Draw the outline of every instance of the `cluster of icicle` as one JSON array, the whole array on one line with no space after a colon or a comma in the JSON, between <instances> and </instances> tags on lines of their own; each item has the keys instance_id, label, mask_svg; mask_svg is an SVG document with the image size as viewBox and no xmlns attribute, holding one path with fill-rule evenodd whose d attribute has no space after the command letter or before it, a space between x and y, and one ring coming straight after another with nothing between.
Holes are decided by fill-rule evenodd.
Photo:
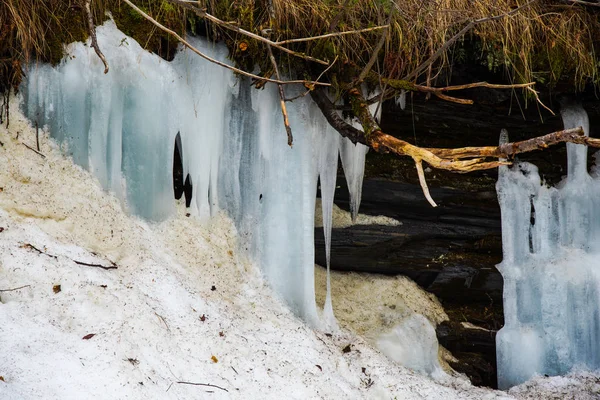
<instances>
[{"instance_id":1,"label":"cluster of icicle","mask_svg":"<svg viewBox=\"0 0 600 400\"><path fill-rule=\"evenodd\" d=\"M110 64L110 72L105 75L99 60L90 47L80 43L69 45L67 58L56 68L46 65L34 65L29 69L24 89L24 111L32 121L41 127L47 125L52 135L80 166L89 169L106 189L116 194L133 213L151 220L163 220L174 213L172 168L176 138L181 141L184 176L190 175L193 187L191 213L203 219L221 210L228 212L234 220L247 247L272 285L299 316L316 326L335 327L329 293L323 318L317 312L314 293L314 214L318 179L321 187L323 217L329 265L332 209L339 153L350 189L352 214L356 216L360 202L366 147L341 138L329 125L316 105L306 96L288 104L289 117L294 134L293 148L288 147L280 110L277 88L268 84L264 90L250 89L249 82L238 79L228 70L208 62L189 51L180 51L171 63L143 50L133 39L127 37L110 21L97 29L98 42ZM190 38L190 42L204 53L227 63L227 48L200 39ZM292 98L304 88L286 87L287 95Z\"/></svg>"},{"instance_id":2,"label":"cluster of icicle","mask_svg":"<svg viewBox=\"0 0 600 400\"><path fill-rule=\"evenodd\" d=\"M600 177L593 172L589 174L587 168L587 146L567 144L568 160L568 176L556 187L549 187L542 184L536 167L528 163L519 163L511 167L500 167L497 188L502 215L503 262L497 266L504 277L504 303L505 325L497 334L498 385L503 389L524 382L535 374L562 375L577 367L596 369L600 367ZM588 115L581 106L573 104L563 107L561 112L565 129L581 126L589 134ZM504 134L500 141L507 141L508 137Z\"/></svg>"}]
</instances>

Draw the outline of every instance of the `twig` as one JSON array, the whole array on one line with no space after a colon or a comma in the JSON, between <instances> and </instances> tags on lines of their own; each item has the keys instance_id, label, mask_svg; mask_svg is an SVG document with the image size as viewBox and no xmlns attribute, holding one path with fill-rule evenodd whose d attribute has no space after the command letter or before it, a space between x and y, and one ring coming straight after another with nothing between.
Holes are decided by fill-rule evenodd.
<instances>
[{"instance_id":1,"label":"twig","mask_svg":"<svg viewBox=\"0 0 600 400\"><path fill-rule=\"evenodd\" d=\"M280 100L280 105L284 124L287 135L288 142L288 146L292 147L293 141L293 137L291 127L290 127L288 115L285 103L285 95L283 85L278 84L278 89ZM274 70L275 75L277 80L281 80L278 66L272 51L271 46L267 44L267 48L269 57Z\"/></svg>"},{"instance_id":2,"label":"twig","mask_svg":"<svg viewBox=\"0 0 600 400\"><path fill-rule=\"evenodd\" d=\"M40 152L35 149L24 143L20 143L23 145L27 148L31 150L39 155L43 158L46 158L46 156Z\"/></svg>"},{"instance_id":3,"label":"twig","mask_svg":"<svg viewBox=\"0 0 600 400\"><path fill-rule=\"evenodd\" d=\"M19 287L8 289L0 289L0 292L7 292L19 290L25 288L32 286L30 285L24 285Z\"/></svg>"},{"instance_id":4,"label":"twig","mask_svg":"<svg viewBox=\"0 0 600 400\"><path fill-rule=\"evenodd\" d=\"M98 46L96 34L92 16L90 8L90 4L91 0L86 0L85 7L88 19L88 23L89 33L91 40L91 46L94 50L103 63L105 68L104 70L104 74L107 74L109 70L109 66L105 57Z\"/></svg>"},{"instance_id":5,"label":"twig","mask_svg":"<svg viewBox=\"0 0 600 400\"><path fill-rule=\"evenodd\" d=\"M378 57L379 53L383 47L387 38L387 29L385 29L371 56L368 62L365 67L361 72L356 82L361 84L373 66L376 61ZM393 13L390 13L388 21L387 27L389 27Z\"/></svg>"},{"instance_id":6,"label":"twig","mask_svg":"<svg viewBox=\"0 0 600 400\"><path fill-rule=\"evenodd\" d=\"M159 314L155 312L154 312L157 317L163 322L166 327L169 332L170 330L170 328L166 321L164 317Z\"/></svg>"},{"instance_id":7,"label":"twig","mask_svg":"<svg viewBox=\"0 0 600 400\"><path fill-rule=\"evenodd\" d=\"M470 99L462 99L454 97L449 96L438 92L434 92L434 95L439 98L443 100L460 104L466 105L470 105L474 104L474 101ZM427 94L430 95L430 93Z\"/></svg>"},{"instance_id":8,"label":"twig","mask_svg":"<svg viewBox=\"0 0 600 400\"><path fill-rule=\"evenodd\" d=\"M539 104L553 115L555 115L555 113L540 100L537 91L530 87L526 87L526 89L530 91L534 96L536 100Z\"/></svg>"},{"instance_id":9,"label":"twig","mask_svg":"<svg viewBox=\"0 0 600 400\"><path fill-rule=\"evenodd\" d=\"M137 12L160 29L175 37L181 43L195 53L208 61L233 71L239 74L262 81L266 81L279 84L311 84L323 86L331 86L331 84L304 80L299 80L281 81L263 77L247 72L219 61L208 56L201 52L175 32L167 28L151 17L136 6L129 0L122 0ZM175 0L168 0L173 1Z\"/></svg>"},{"instance_id":10,"label":"twig","mask_svg":"<svg viewBox=\"0 0 600 400\"><path fill-rule=\"evenodd\" d=\"M433 207L437 207L437 205L431 196L428 187L424 173L424 171L422 165L422 160L418 158L413 157L416 167L418 175L420 185L425 196L427 200L430 204Z\"/></svg>"},{"instance_id":11,"label":"twig","mask_svg":"<svg viewBox=\"0 0 600 400\"><path fill-rule=\"evenodd\" d=\"M380 26L373 27L356 30L339 32L321 35L310 37L303 38L291 39L275 42L278 45L282 45L292 43L296 43L309 41L321 39L325 38L334 37L352 34L363 33L376 30L385 29L389 27L389 25L384 25Z\"/></svg>"},{"instance_id":12,"label":"twig","mask_svg":"<svg viewBox=\"0 0 600 400\"><path fill-rule=\"evenodd\" d=\"M537 0L532 0L512 10L502 14L490 17L481 18L479 19L470 21L466 26L450 39L443 44L440 48L408 75L402 79L406 80L411 80L417 77L443 54L445 50L474 27L481 23L497 20L512 15L529 6Z\"/></svg>"},{"instance_id":13,"label":"twig","mask_svg":"<svg viewBox=\"0 0 600 400\"><path fill-rule=\"evenodd\" d=\"M35 124L36 128L36 145L38 153L40 151L39 140L39 128L37 120L36 120Z\"/></svg>"},{"instance_id":14,"label":"twig","mask_svg":"<svg viewBox=\"0 0 600 400\"><path fill-rule=\"evenodd\" d=\"M115 263L109 260L108 261L113 265L109 266L105 266L100 264L88 263L81 261L70 259L75 263L82 266L86 266L90 267L101 268L105 270L118 269ZM53 258L58 259L58 256L49 253L40 249L29 243L23 243L22 247L31 249L35 251L39 254L43 254L49 257Z\"/></svg>"},{"instance_id":15,"label":"twig","mask_svg":"<svg viewBox=\"0 0 600 400\"><path fill-rule=\"evenodd\" d=\"M600 7L600 3L588 2L589 1L575 0L567 0L572 3L579 4L587 6L591 6Z\"/></svg>"},{"instance_id":16,"label":"twig","mask_svg":"<svg viewBox=\"0 0 600 400\"><path fill-rule=\"evenodd\" d=\"M291 98L286 98L285 101L287 102L291 102L299 98L304 97L312 90L314 90L314 86L310 86L308 90L299 95L295 96ZM317 77L316 81L318 82L326 72L330 69L331 69L338 59L338 58L337 54L336 56L331 64Z\"/></svg>"},{"instance_id":17,"label":"twig","mask_svg":"<svg viewBox=\"0 0 600 400\"><path fill-rule=\"evenodd\" d=\"M96 268L100 268L105 270L118 269L118 268L116 265L106 266L99 264L92 263L88 263L76 260L71 260L74 262L79 265L84 266L92 267Z\"/></svg>"},{"instance_id":18,"label":"twig","mask_svg":"<svg viewBox=\"0 0 600 400\"><path fill-rule=\"evenodd\" d=\"M296 52L287 48L276 42L274 42L269 39L249 31L243 29L229 22L224 21L189 3L179 0L167 0L193 12L200 17L208 20L218 25L246 36L277 48L278 49L294 56L318 63L325 65L329 65L328 61L321 60L307 55L303 53Z\"/></svg>"},{"instance_id":19,"label":"twig","mask_svg":"<svg viewBox=\"0 0 600 400\"><path fill-rule=\"evenodd\" d=\"M198 383L191 382L181 381L176 382L179 384L184 384L198 386L212 387L215 388L228 392L228 390L222 387L215 385L212 384Z\"/></svg>"}]
</instances>

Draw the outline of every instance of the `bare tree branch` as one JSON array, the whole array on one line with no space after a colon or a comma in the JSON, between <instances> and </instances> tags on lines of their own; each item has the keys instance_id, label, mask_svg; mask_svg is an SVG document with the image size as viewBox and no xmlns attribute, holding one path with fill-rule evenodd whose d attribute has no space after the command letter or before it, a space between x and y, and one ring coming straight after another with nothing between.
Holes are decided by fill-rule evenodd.
<instances>
[{"instance_id":1,"label":"bare tree branch","mask_svg":"<svg viewBox=\"0 0 600 400\"><path fill-rule=\"evenodd\" d=\"M503 160L498 161L497 158L508 158L517 154L546 148L559 143L568 142L587 145L600 148L600 139L586 137L580 127L551 133L547 135L513 143L507 143L499 146L477 147L470 147L454 149L421 148L382 132L379 126L369 111L367 102L359 89L355 88L349 92L353 112L362 124L363 131L355 128L345 121L339 114L323 89L317 89L311 92L311 96L319 107L330 124L343 136L348 138L354 143L361 143L367 145L380 153L391 153L401 156L408 156L414 159L422 189L428 201L435 207L435 203L429 193L422 165L423 160L435 168L458 172L468 172L495 168L501 165L511 164ZM497 159L491 162L490 158Z\"/></svg>"},{"instance_id":2,"label":"bare tree branch","mask_svg":"<svg viewBox=\"0 0 600 400\"><path fill-rule=\"evenodd\" d=\"M286 105L285 95L283 85L278 84L278 88L280 99L280 105L288 140L288 146L292 146L293 142L293 138L292 131L290 126L289 121ZM267 48L269 57L275 73L277 80L280 80L280 76L279 69L272 51L271 46L267 44Z\"/></svg>"},{"instance_id":3,"label":"bare tree branch","mask_svg":"<svg viewBox=\"0 0 600 400\"><path fill-rule=\"evenodd\" d=\"M333 37L362 33L383 29L387 29L390 25L384 25L368 28L363 29L348 31L338 32L327 34L309 37L304 38L290 39L276 42L277 45L282 45L292 43L296 43L316 40Z\"/></svg>"},{"instance_id":4,"label":"bare tree branch","mask_svg":"<svg viewBox=\"0 0 600 400\"><path fill-rule=\"evenodd\" d=\"M94 50L103 63L105 67L104 74L107 74L109 70L109 66L105 57L98 46L96 34L90 7L91 0L86 0L85 7L86 12L88 19L88 23L89 33L91 41L91 46Z\"/></svg>"}]
</instances>

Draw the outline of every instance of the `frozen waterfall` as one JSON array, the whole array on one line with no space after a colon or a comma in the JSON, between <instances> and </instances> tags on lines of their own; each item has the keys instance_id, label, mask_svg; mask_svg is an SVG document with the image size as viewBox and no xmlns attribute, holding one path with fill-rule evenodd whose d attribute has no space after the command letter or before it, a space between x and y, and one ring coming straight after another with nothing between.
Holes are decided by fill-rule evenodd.
<instances>
[{"instance_id":1,"label":"frozen waterfall","mask_svg":"<svg viewBox=\"0 0 600 400\"><path fill-rule=\"evenodd\" d=\"M587 173L587 146L567 144L568 160L568 176L555 188L542 185L536 166L528 163L518 163L511 167L500 167L497 188L502 215L503 262L497 266L504 278L504 303L505 325L496 336L499 387L503 389L524 382L536 374L563 375L575 367L594 369L600 368L600 181ZM588 115L580 105L563 105L561 112L565 129L581 126L589 134Z\"/></svg>"},{"instance_id":2,"label":"frozen waterfall","mask_svg":"<svg viewBox=\"0 0 600 400\"><path fill-rule=\"evenodd\" d=\"M336 182L338 154L342 156L351 194L354 214L358 211L366 148L342 141L308 96L296 100L287 107L294 135L294 148L288 147L280 111L277 87L268 84L264 90L251 90L248 82L236 79L230 71L210 63L188 51L180 51L171 63L143 50L136 41L122 34L110 20L96 30L99 44L110 64L110 72L105 76L99 59L88 45L76 43L69 46L67 56L59 66L31 65L24 88L24 110L30 119L41 127L47 125L52 135L78 164L92 171L104 188L115 193L133 213L151 220L163 220L174 212L172 169L175 141L179 132L184 178L189 174L193 186L191 213L202 219L208 218L219 210L226 210L235 221L243 243L273 286L298 315L314 325L321 325L314 297L314 215L318 178L321 184L325 236L329 247L331 232L331 211ZM190 38L194 46L213 57L226 62L227 48L203 40ZM329 294L324 319L328 327L335 325ZM289 98L302 88L286 87Z\"/></svg>"}]
</instances>

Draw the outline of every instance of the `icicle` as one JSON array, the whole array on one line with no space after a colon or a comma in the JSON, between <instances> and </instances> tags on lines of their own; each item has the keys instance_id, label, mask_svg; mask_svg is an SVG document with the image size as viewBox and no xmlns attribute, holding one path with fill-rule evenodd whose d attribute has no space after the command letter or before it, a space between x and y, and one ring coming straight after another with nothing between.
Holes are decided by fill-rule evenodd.
<instances>
[{"instance_id":1,"label":"icicle","mask_svg":"<svg viewBox=\"0 0 600 400\"><path fill-rule=\"evenodd\" d=\"M332 217L334 196L336 184L338 157L341 136L327 124L324 124L322 144L320 151L319 170L322 205L323 227L326 247L327 289L323 315L324 329L333 330L337 330L337 322L334 315L331 295L330 272L331 236L332 228Z\"/></svg>"},{"instance_id":2,"label":"icicle","mask_svg":"<svg viewBox=\"0 0 600 400\"><path fill-rule=\"evenodd\" d=\"M343 138L340 142L340 154L345 177L350 195L350 209L353 222L355 221L358 214L361 201L363 177L364 177L365 158L369 148L359 143L355 145L347 138Z\"/></svg>"},{"instance_id":3,"label":"icicle","mask_svg":"<svg viewBox=\"0 0 600 400\"><path fill-rule=\"evenodd\" d=\"M401 110L405 110L406 104L406 97L407 91L403 89L402 89L400 93L395 99L395 104L401 108Z\"/></svg>"}]
</instances>

